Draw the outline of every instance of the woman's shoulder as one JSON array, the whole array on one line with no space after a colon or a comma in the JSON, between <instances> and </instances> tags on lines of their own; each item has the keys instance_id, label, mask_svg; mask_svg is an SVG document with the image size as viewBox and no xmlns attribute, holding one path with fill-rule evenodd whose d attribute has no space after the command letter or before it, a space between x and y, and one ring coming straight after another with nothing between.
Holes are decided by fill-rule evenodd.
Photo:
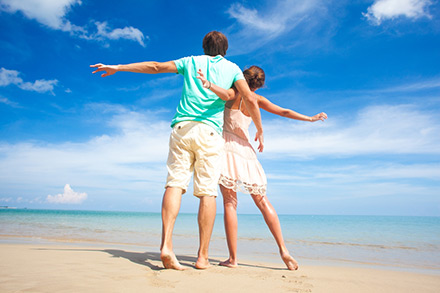
<instances>
[{"instance_id":1,"label":"woman's shoulder","mask_svg":"<svg viewBox=\"0 0 440 293\"><path fill-rule=\"evenodd\" d=\"M255 94L255 96L257 100L258 104L261 109L262 105L263 104L269 102L270 102L267 98L258 94Z\"/></svg>"},{"instance_id":2,"label":"woman's shoulder","mask_svg":"<svg viewBox=\"0 0 440 293\"><path fill-rule=\"evenodd\" d=\"M267 100L265 97L258 94L254 92L254 95L258 102L265 100Z\"/></svg>"}]
</instances>

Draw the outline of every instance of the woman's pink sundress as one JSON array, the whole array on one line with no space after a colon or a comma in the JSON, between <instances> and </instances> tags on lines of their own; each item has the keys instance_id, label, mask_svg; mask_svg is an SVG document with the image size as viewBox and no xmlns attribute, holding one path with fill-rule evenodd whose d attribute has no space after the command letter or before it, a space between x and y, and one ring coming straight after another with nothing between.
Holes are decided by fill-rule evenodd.
<instances>
[{"instance_id":1,"label":"woman's pink sundress","mask_svg":"<svg viewBox=\"0 0 440 293\"><path fill-rule=\"evenodd\" d=\"M225 107L224 114L223 136L225 141L225 157L219 183L226 188L251 194L264 195L266 194L267 181L265 173L257 158L256 153L249 141L249 126L252 121L251 117L244 115L240 109L232 109Z\"/></svg>"}]
</instances>

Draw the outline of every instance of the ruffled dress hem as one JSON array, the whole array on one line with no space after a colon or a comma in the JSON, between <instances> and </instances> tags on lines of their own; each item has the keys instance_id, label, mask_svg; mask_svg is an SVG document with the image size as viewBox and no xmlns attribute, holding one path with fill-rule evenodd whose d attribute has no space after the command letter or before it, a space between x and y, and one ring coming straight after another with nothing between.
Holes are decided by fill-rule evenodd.
<instances>
[{"instance_id":1,"label":"ruffled dress hem","mask_svg":"<svg viewBox=\"0 0 440 293\"><path fill-rule=\"evenodd\" d=\"M235 179L229 178L221 174L220 178L219 183L223 186L228 189L232 189L233 191L238 192L249 193L249 194L265 196L266 192L267 184L261 185L254 184L250 184L245 182L243 182L239 179Z\"/></svg>"}]
</instances>

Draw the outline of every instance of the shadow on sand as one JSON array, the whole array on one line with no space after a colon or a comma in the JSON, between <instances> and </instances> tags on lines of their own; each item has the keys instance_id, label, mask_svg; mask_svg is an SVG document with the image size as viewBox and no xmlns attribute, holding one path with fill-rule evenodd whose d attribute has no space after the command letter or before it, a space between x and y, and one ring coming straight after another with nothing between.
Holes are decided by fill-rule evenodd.
<instances>
[{"instance_id":1,"label":"shadow on sand","mask_svg":"<svg viewBox=\"0 0 440 293\"><path fill-rule=\"evenodd\" d=\"M157 262L161 263L160 253L152 252L133 252L115 249L101 249L65 248L67 249L57 248L52 249L46 248L38 248L35 250L42 250L75 251L86 251L103 252L108 254L116 258L124 258L136 264L137 264L149 267L151 270L158 271L166 269L162 266L158 266L153 263ZM195 268L196 257L184 255L176 255L177 258L181 264L183 266ZM265 269L278 270L286 270L282 268L270 267L262 265L253 264L239 263L239 266L259 268ZM216 265L220 262L218 259L210 259L211 264Z\"/></svg>"},{"instance_id":2,"label":"shadow on sand","mask_svg":"<svg viewBox=\"0 0 440 293\"><path fill-rule=\"evenodd\" d=\"M124 258L134 263L147 266L153 270L162 270L165 269L161 266L157 266L151 263L151 261L156 261L161 262L160 253L148 252L141 253L137 252L128 252L123 250L108 249L100 251L105 252L115 257L119 257ZM195 263L198 259L196 257L186 256L178 256L177 257L182 266L187 266L195 268Z\"/></svg>"}]
</instances>

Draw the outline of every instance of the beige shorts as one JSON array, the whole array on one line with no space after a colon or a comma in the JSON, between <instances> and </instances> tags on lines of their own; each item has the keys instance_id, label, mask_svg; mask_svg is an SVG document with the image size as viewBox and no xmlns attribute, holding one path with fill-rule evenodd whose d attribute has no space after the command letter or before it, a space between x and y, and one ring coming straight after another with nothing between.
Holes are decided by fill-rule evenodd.
<instances>
[{"instance_id":1,"label":"beige shorts","mask_svg":"<svg viewBox=\"0 0 440 293\"><path fill-rule=\"evenodd\" d=\"M184 121L174 125L170 138L167 165L168 173L166 187L177 187L182 189L184 194L189 184L192 173L194 173L194 195L198 197L203 196L217 196L218 183L222 165L224 150L224 142L223 137L210 126L200 122L190 121Z\"/></svg>"}]
</instances>

